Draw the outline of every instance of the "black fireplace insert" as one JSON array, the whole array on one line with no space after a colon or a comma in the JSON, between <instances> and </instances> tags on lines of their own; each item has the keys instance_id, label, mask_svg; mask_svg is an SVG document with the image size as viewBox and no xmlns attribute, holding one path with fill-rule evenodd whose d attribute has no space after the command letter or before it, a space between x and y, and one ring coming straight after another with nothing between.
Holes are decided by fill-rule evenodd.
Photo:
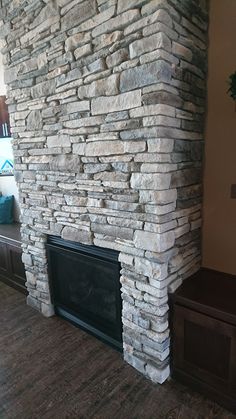
<instances>
[{"instance_id":1,"label":"black fireplace insert","mask_svg":"<svg viewBox=\"0 0 236 419\"><path fill-rule=\"evenodd\" d=\"M118 261L118 252L109 249L105 249L94 246L83 245L53 236L49 236L47 246L49 269L50 284L52 299L57 314L65 318L74 324L82 328L119 350L122 351L122 332L121 309L120 274L120 265Z\"/></svg>"}]
</instances>

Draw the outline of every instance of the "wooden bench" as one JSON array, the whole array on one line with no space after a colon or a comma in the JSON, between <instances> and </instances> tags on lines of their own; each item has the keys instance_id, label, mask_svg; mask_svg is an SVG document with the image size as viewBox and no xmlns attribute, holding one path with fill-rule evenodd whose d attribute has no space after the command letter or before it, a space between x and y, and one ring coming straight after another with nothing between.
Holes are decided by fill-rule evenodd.
<instances>
[{"instance_id":1,"label":"wooden bench","mask_svg":"<svg viewBox=\"0 0 236 419\"><path fill-rule=\"evenodd\" d=\"M171 297L172 361L172 376L192 386L206 395L236 413L236 277L226 274L202 268L198 273L186 280L183 284Z\"/></svg>"},{"instance_id":2,"label":"wooden bench","mask_svg":"<svg viewBox=\"0 0 236 419\"><path fill-rule=\"evenodd\" d=\"M0 280L8 285L9 285L26 294L26 289L25 285L26 279L24 266L21 259L22 254L21 245L20 226L17 222L13 224L1 224L0 227Z\"/></svg>"}]
</instances>

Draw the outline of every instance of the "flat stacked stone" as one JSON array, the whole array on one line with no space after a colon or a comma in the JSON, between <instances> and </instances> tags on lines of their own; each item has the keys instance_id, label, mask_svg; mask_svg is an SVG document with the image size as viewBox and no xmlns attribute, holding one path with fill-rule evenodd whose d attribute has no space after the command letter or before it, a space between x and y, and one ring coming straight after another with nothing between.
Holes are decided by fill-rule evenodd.
<instances>
[{"instance_id":1,"label":"flat stacked stone","mask_svg":"<svg viewBox=\"0 0 236 419\"><path fill-rule=\"evenodd\" d=\"M1 0L0 19L1 48L4 60L15 160L15 175L19 186L22 217L23 260L27 274L28 303L47 316L54 314L48 284L47 260L45 246L48 233L65 239L114 249L120 252L123 311L123 339L125 360L155 382L163 383L169 375L168 291L172 292L189 276L199 268L201 258L200 245L202 182L202 160L206 81L207 33L207 3L203 0L129 0Z\"/></svg>"}]
</instances>

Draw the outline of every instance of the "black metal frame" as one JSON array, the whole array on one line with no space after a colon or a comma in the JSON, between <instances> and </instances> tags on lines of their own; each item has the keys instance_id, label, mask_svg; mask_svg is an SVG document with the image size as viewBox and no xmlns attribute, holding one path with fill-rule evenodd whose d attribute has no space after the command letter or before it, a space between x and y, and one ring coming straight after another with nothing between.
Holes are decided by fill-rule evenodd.
<instances>
[{"instance_id":1,"label":"black metal frame","mask_svg":"<svg viewBox=\"0 0 236 419\"><path fill-rule=\"evenodd\" d=\"M117 327L114 332L114 336L111 336L103 331L99 330L93 322L88 323L88 320L71 309L62 305L61 302L57 301L56 294L54 287L54 278L55 274L52 261L52 256L53 252L63 255L69 251L71 255L76 256L76 254L83 255L87 257L95 258L105 263L114 264L114 269L120 271L120 265L118 261L118 252L111 250L89 245L83 245L76 242L67 241L55 236L48 236L48 241L46 245L49 271L49 283L52 301L54 305L56 314L62 317L91 334L94 335L101 340L120 351L122 351L122 338L121 299L121 292L120 290L121 286L120 281L115 282L116 292L116 311Z\"/></svg>"}]
</instances>

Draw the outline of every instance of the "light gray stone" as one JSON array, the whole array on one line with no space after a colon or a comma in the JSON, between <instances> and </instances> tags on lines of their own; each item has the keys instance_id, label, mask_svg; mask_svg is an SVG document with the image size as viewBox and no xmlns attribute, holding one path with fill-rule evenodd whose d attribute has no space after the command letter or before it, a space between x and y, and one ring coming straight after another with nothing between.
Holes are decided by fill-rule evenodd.
<instances>
[{"instance_id":1,"label":"light gray stone","mask_svg":"<svg viewBox=\"0 0 236 419\"><path fill-rule=\"evenodd\" d=\"M17 80L18 72L18 67L16 66L14 67L10 67L12 68L6 69L4 71L4 80L5 84L11 83L16 80Z\"/></svg>"},{"instance_id":2,"label":"light gray stone","mask_svg":"<svg viewBox=\"0 0 236 419\"><path fill-rule=\"evenodd\" d=\"M193 54L191 50L183 45L176 42L173 42L172 44L172 48L173 54L177 54L176 55L184 58L188 61L190 61L192 60Z\"/></svg>"},{"instance_id":3,"label":"light gray stone","mask_svg":"<svg viewBox=\"0 0 236 419\"><path fill-rule=\"evenodd\" d=\"M85 155L85 143L75 143L77 144L73 144L73 153L76 154L81 155L81 156Z\"/></svg>"},{"instance_id":4,"label":"light gray stone","mask_svg":"<svg viewBox=\"0 0 236 419\"><path fill-rule=\"evenodd\" d=\"M177 190L175 189L171 189L167 190L158 191L146 190L140 190L140 202L143 203L151 203L163 205L164 204L172 202L175 202L177 198Z\"/></svg>"},{"instance_id":5,"label":"light gray stone","mask_svg":"<svg viewBox=\"0 0 236 419\"><path fill-rule=\"evenodd\" d=\"M113 31L117 29L120 29L128 25L139 18L140 14L139 10L135 9L126 12L105 22L101 25L95 28L92 32L92 37L96 37L102 34Z\"/></svg>"},{"instance_id":6,"label":"light gray stone","mask_svg":"<svg viewBox=\"0 0 236 419\"><path fill-rule=\"evenodd\" d=\"M33 29L37 27L47 20L49 18L47 17L57 16L59 19L59 9L57 3L54 1L48 1L48 3L43 7L41 11L38 15L33 21L30 26L30 29Z\"/></svg>"},{"instance_id":7,"label":"light gray stone","mask_svg":"<svg viewBox=\"0 0 236 419\"><path fill-rule=\"evenodd\" d=\"M119 90L118 89L119 75L115 74L109 77L99 80L94 81L90 84L86 85L84 85L78 88L78 95L80 99L89 98L93 97L106 95L107 96L118 94Z\"/></svg>"},{"instance_id":8,"label":"light gray stone","mask_svg":"<svg viewBox=\"0 0 236 419\"><path fill-rule=\"evenodd\" d=\"M41 305L41 311L44 316L48 318L53 316L55 313L54 306L51 304L47 304L42 302Z\"/></svg>"},{"instance_id":9,"label":"light gray stone","mask_svg":"<svg viewBox=\"0 0 236 419\"><path fill-rule=\"evenodd\" d=\"M162 59L170 63L172 66L180 64L179 63L179 59L172 54L162 49L157 49L148 53L143 54L140 58L140 63L143 64Z\"/></svg>"},{"instance_id":10,"label":"light gray stone","mask_svg":"<svg viewBox=\"0 0 236 419\"><path fill-rule=\"evenodd\" d=\"M77 60L82 57L83 57L92 53L92 48L91 44L87 44L85 45L75 49L74 54L76 60Z\"/></svg>"},{"instance_id":11,"label":"light gray stone","mask_svg":"<svg viewBox=\"0 0 236 419\"><path fill-rule=\"evenodd\" d=\"M86 68L82 69L84 70L83 74L86 75L88 73L95 73L106 70L105 58L98 58L98 59L87 65Z\"/></svg>"},{"instance_id":12,"label":"light gray stone","mask_svg":"<svg viewBox=\"0 0 236 419\"><path fill-rule=\"evenodd\" d=\"M61 235L63 239L81 243L86 244L92 244L92 233L89 231L84 230L80 230L77 228L72 227L68 226L65 226L62 231Z\"/></svg>"},{"instance_id":13,"label":"light gray stone","mask_svg":"<svg viewBox=\"0 0 236 419\"><path fill-rule=\"evenodd\" d=\"M20 42L22 46L22 47L27 46L32 43L33 40L37 37L38 37L47 30L55 24L57 24L59 20L60 17L58 13L57 15L49 17L48 17L44 20L35 28L27 32L21 37L20 38Z\"/></svg>"},{"instance_id":14,"label":"light gray stone","mask_svg":"<svg viewBox=\"0 0 236 419\"><path fill-rule=\"evenodd\" d=\"M164 23L167 25L172 26L172 20L168 13L164 10L161 8L158 10L154 12L156 13L150 13L146 16L140 19L126 27L124 31L125 36L126 36L143 28L143 32L146 37L146 35L145 30L156 22L159 22ZM161 30L157 31L155 32L161 32L159 31Z\"/></svg>"},{"instance_id":15,"label":"light gray stone","mask_svg":"<svg viewBox=\"0 0 236 419\"><path fill-rule=\"evenodd\" d=\"M123 71L121 74L120 82L120 86L121 92L123 92L131 90L151 84L159 82L170 82L171 76L171 68L169 64L164 61L160 60L155 62L143 65Z\"/></svg>"},{"instance_id":16,"label":"light gray stone","mask_svg":"<svg viewBox=\"0 0 236 419\"><path fill-rule=\"evenodd\" d=\"M170 6L165 0L151 0L144 4L144 5L141 10L142 15L148 15L152 13L156 10L159 9L158 11L162 10L163 9L167 9L171 16L173 16L178 22L179 18L179 15L177 11L174 7ZM170 20L170 24L172 24L172 20Z\"/></svg>"},{"instance_id":17,"label":"light gray stone","mask_svg":"<svg viewBox=\"0 0 236 419\"><path fill-rule=\"evenodd\" d=\"M56 79L57 91L64 89L63 85L64 85L71 82L80 80L82 76L82 72L80 68L75 68L70 71L66 73L61 75ZM66 89L70 89L72 87L70 86L66 86ZM55 92L53 91L52 91L51 94ZM81 82L82 84L82 81ZM61 86L61 89L60 88Z\"/></svg>"},{"instance_id":18,"label":"light gray stone","mask_svg":"<svg viewBox=\"0 0 236 419\"><path fill-rule=\"evenodd\" d=\"M143 34L144 36L148 36L152 34L160 32L164 32L171 40L177 40L178 38L178 33L172 28L171 28L165 24L157 21L156 23L153 23L147 26L143 29ZM155 11L154 15L159 12L161 12L161 10L156 12ZM144 18L147 19L148 19L148 17Z\"/></svg>"},{"instance_id":19,"label":"light gray stone","mask_svg":"<svg viewBox=\"0 0 236 419\"><path fill-rule=\"evenodd\" d=\"M64 15L61 19L61 31L65 31L73 27L73 26L77 26L81 23L85 21L90 18L96 14L96 4L95 0L87 0L82 3L77 4Z\"/></svg>"},{"instance_id":20,"label":"light gray stone","mask_svg":"<svg viewBox=\"0 0 236 419\"><path fill-rule=\"evenodd\" d=\"M105 225L94 223L92 223L91 227L93 232L95 233L99 233L114 237L120 239L132 240L133 236L133 229L115 226L109 225Z\"/></svg>"},{"instance_id":21,"label":"light gray stone","mask_svg":"<svg viewBox=\"0 0 236 419\"><path fill-rule=\"evenodd\" d=\"M165 138L157 138L155 139L149 139L147 140L148 150L149 153L171 153L173 150L174 145L174 141L173 139Z\"/></svg>"},{"instance_id":22,"label":"light gray stone","mask_svg":"<svg viewBox=\"0 0 236 419\"><path fill-rule=\"evenodd\" d=\"M130 117L132 118L149 116L154 115L165 115L173 117L175 116L175 107L169 105L157 104L155 105L147 105L134 109L130 110Z\"/></svg>"},{"instance_id":23,"label":"light gray stone","mask_svg":"<svg viewBox=\"0 0 236 419\"><path fill-rule=\"evenodd\" d=\"M135 271L140 274L150 277L160 281L166 278L168 274L167 271L167 264L162 264L156 263L146 258L143 258L135 257ZM163 290L161 293L157 293L156 295L159 299L160 298L166 295L167 291Z\"/></svg>"},{"instance_id":24,"label":"light gray stone","mask_svg":"<svg viewBox=\"0 0 236 419\"><path fill-rule=\"evenodd\" d=\"M53 94L55 92L56 84L55 80L53 79L49 80L51 81L46 81L38 84L32 87L31 92L33 98L36 99L40 97L45 97L45 96Z\"/></svg>"},{"instance_id":25,"label":"light gray stone","mask_svg":"<svg viewBox=\"0 0 236 419\"><path fill-rule=\"evenodd\" d=\"M162 252L169 249L169 248L173 247L175 240L175 235L173 231L166 232L162 234L154 233L139 230L134 232L134 242L136 247L139 248L155 252Z\"/></svg>"},{"instance_id":26,"label":"light gray stone","mask_svg":"<svg viewBox=\"0 0 236 419\"><path fill-rule=\"evenodd\" d=\"M118 31L118 30L111 33L101 35L100 37L94 39L93 42L94 48L96 51L106 47L111 46L111 44L114 44L119 41L122 37L122 31Z\"/></svg>"},{"instance_id":27,"label":"light gray stone","mask_svg":"<svg viewBox=\"0 0 236 419\"><path fill-rule=\"evenodd\" d=\"M129 141L124 143L125 148L125 152L128 153L134 153L144 152L146 149L146 142L144 141Z\"/></svg>"},{"instance_id":28,"label":"light gray stone","mask_svg":"<svg viewBox=\"0 0 236 419\"><path fill-rule=\"evenodd\" d=\"M31 266L32 264L32 256L30 254L24 253L22 255L22 262L26 265L27 265Z\"/></svg>"},{"instance_id":29,"label":"light gray stone","mask_svg":"<svg viewBox=\"0 0 236 419\"><path fill-rule=\"evenodd\" d=\"M74 102L69 102L69 103L65 105L66 112L69 114L74 113L88 111L90 110L90 102L88 101L84 101L78 100Z\"/></svg>"},{"instance_id":30,"label":"light gray stone","mask_svg":"<svg viewBox=\"0 0 236 419\"><path fill-rule=\"evenodd\" d=\"M85 127L96 126L102 124L104 120L103 116L93 116L95 117L82 118L76 119L72 119L68 121L64 122L63 126L64 125L67 128L76 128Z\"/></svg>"},{"instance_id":31,"label":"light gray stone","mask_svg":"<svg viewBox=\"0 0 236 419\"><path fill-rule=\"evenodd\" d=\"M33 58L19 64L18 69L18 74L23 74L28 73L30 72L38 69L38 62L37 58Z\"/></svg>"},{"instance_id":32,"label":"light gray stone","mask_svg":"<svg viewBox=\"0 0 236 419\"><path fill-rule=\"evenodd\" d=\"M87 20L81 24L77 27L76 26L75 30L83 31L86 31L98 26L104 22L108 20L114 16L116 9L116 7L112 4L111 3L111 7L109 7L103 11L101 11L101 12L90 19ZM113 0L113 4L114 2L114 0ZM108 3L107 6L109 5Z\"/></svg>"},{"instance_id":33,"label":"light gray stone","mask_svg":"<svg viewBox=\"0 0 236 419\"><path fill-rule=\"evenodd\" d=\"M28 130L40 130L42 127L43 126L42 121L41 112L38 110L33 110L35 111L31 111L27 118L26 123L27 121L27 126Z\"/></svg>"},{"instance_id":34,"label":"light gray stone","mask_svg":"<svg viewBox=\"0 0 236 419\"><path fill-rule=\"evenodd\" d=\"M170 117L161 115L155 115L151 116L147 116L143 118L143 125L144 127L149 126L170 126L180 128L181 123L180 122L180 121L175 118Z\"/></svg>"},{"instance_id":35,"label":"light gray stone","mask_svg":"<svg viewBox=\"0 0 236 419\"><path fill-rule=\"evenodd\" d=\"M131 8L135 7L139 7L143 5L146 1L147 0L128 0L130 1L124 0L118 0L117 10L117 14L119 14Z\"/></svg>"},{"instance_id":36,"label":"light gray stone","mask_svg":"<svg viewBox=\"0 0 236 419\"><path fill-rule=\"evenodd\" d=\"M118 65L127 60L128 60L129 55L128 52L128 50L123 48L119 50L110 55L108 55L106 59L106 63L108 67L108 68L117 66Z\"/></svg>"},{"instance_id":37,"label":"light gray stone","mask_svg":"<svg viewBox=\"0 0 236 419\"><path fill-rule=\"evenodd\" d=\"M114 112L137 107L141 105L141 90L136 90L138 91L124 93L116 96L106 97L100 97L92 100L91 109L93 115L102 114L106 114L110 112Z\"/></svg>"},{"instance_id":38,"label":"light gray stone","mask_svg":"<svg viewBox=\"0 0 236 419\"><path fill-rule=\"evenodd\" d=\"M65 195L65 200L68 205L75 206L86 206L88 201L87 197L83 197L76 195Z\"/></svg>"},{"instance_id":39,"label":"light gray stone","mask_svg":"<svg viewBox=\"0 0 236 419\"><path fill-rule=\"evenodd\" d=\"M119 253L119 262L125 264L125 265L129 265L132 266L134 261L134 257L131 255L123 253Z\"/></svg>"},{"instance_id":40,"label":"light gray stone","mask_svg":"<svg viewBox=\"0 0 236 419\"><path fill-rule=\"evenodd\" d=\"M143 54L157 49L162 48L166 51L171 51L171 42L169 38L164 34L166 33L159 32L159 33L137 40L130 44L129 48L130 54L130 58L134 58Z\"/></svg>"},{"instance_id":41,"label":"light gray stone","mask_svg":"<svg viewBox=\"0 0 236 419\"><path fill-rule=\"evenodd\" d=\"M64 135L60 134L58 135L56 135L47 137L47 144L48 148L55 147L70 147L71 145L70 137L68 135Z\"/></svg>"},{"instance_id":42,"label":"light gray stone","mask_svg":"<svg viewBox=\"0 0 236 419\"><path fill-rule=\"evenodd\" d=\"M149 189L158 190L169 189L170 185L171 175L169 174L151 174L133 173L131 177L131 187L134 189Z\"/></svg>"},{"instance_id":43,"label":"light gray stone","mask_svg":"<svg viewBox=\"0 0 236 419\"><path fill-rule=\"evenodd\" d=\"M49 159L50 169L50 170L57 171L68 172L66 171L77 173L81 171L81 166L79 157L75 156L65 155L59 155Z\"/></svg>"},{"instance_id":44,"label":"light gray stone","mask_svg":"<svg viewBox=\"0 0 236 419\"><path fill-rule=\"evenodd\" d=\"M141 172L148 173L168 173L177 170L177 165L175 164L166 163L162 164L156 163L143 163L141 166Z\"/></svg>"},{"instance_id":45,"label":"light gray stone","mask_svg":"<svg viewBox=\"0 0 236 419\"><path fill-rule=\"evenodd\" d=\"M125 144L121 141L107 141L103 141L87 143L85 149L85 155L88 156L106 156L113 155L122 154L126 151L124 150Z\"/></svg>"},{"instance_id":46,"label":"light gray stone","mask_svg":"<svg viewBox=\"0 0 236 419\"><path fill-rule=\"evenodd\" d=\"M169 376L170 374L170 368L168 364L165 368L161 369L156 368L154 365L150 364L149 363L146 367L146 373L149 378L155 383L159 383L160 384L164 383Z\"/></svg>"},{"instance_id":47,"label":"light gray stone","mask_svg":"<svg viewBox=\"0 0 236 419\"><path fill-rule=\"evenodd\" d=\"M74 34L74 35L67 38L65 42L65 49L66 51L70 51L75 49L84 44L85 44L89 43L90 39L90 34L87 32L79 32L81 33Z\"/></svg>"}]
</instances>

